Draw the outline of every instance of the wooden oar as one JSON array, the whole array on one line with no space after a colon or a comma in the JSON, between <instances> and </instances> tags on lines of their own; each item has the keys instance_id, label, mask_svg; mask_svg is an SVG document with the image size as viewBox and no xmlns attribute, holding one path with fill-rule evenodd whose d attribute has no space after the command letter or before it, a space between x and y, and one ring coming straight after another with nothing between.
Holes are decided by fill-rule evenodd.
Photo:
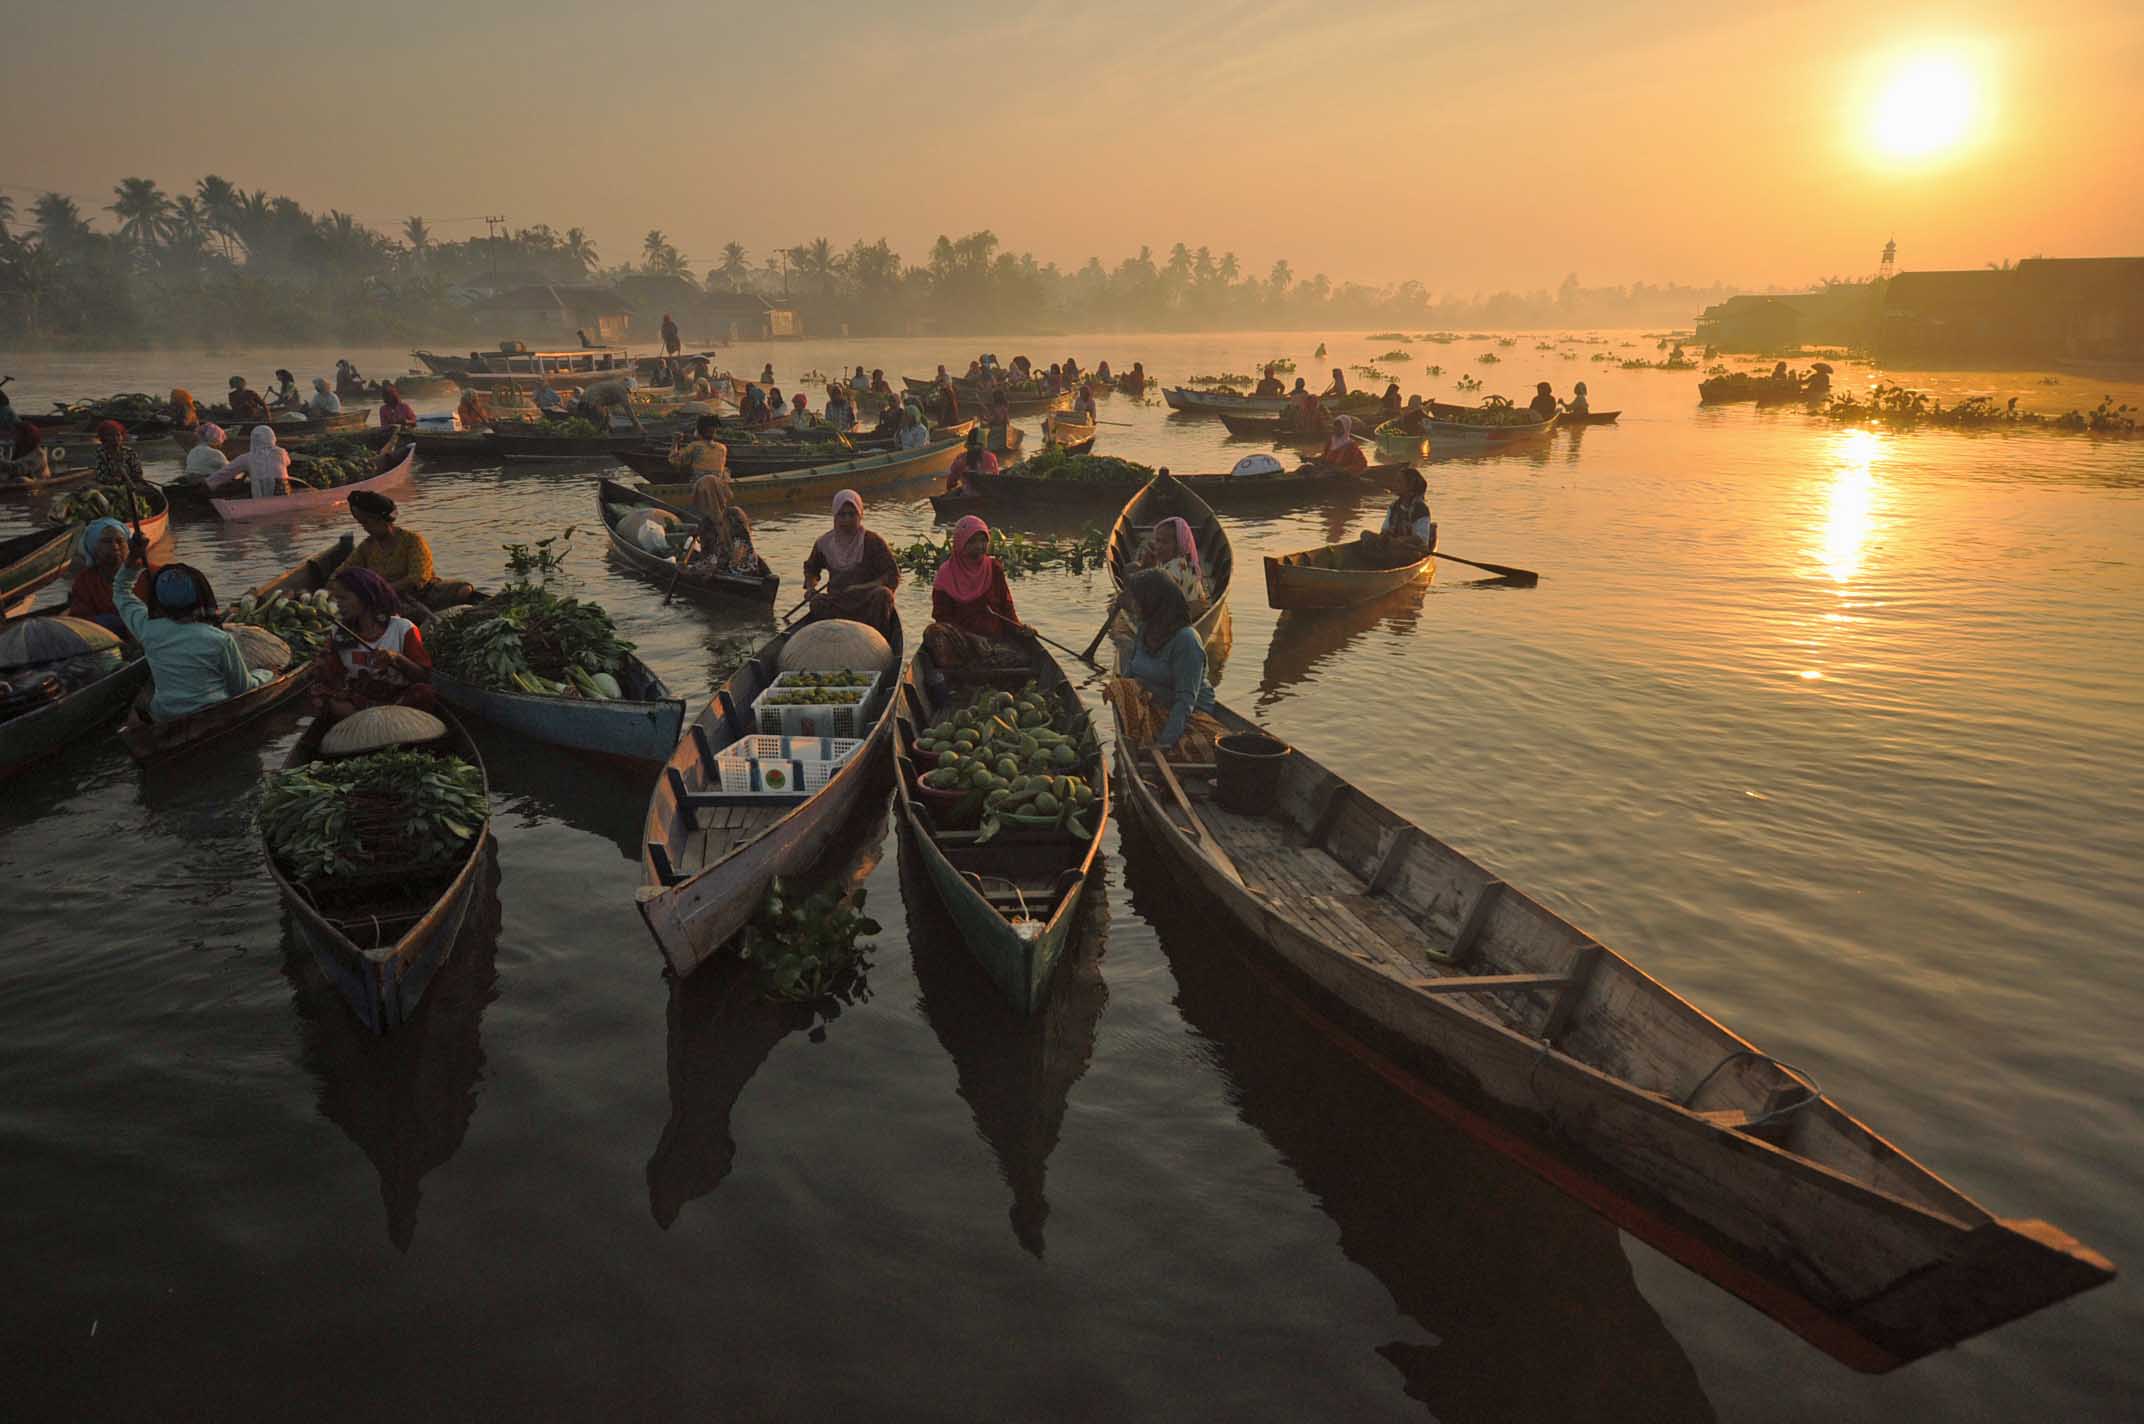
<instances>
[{"instance_id":1,"label":"wooden oar","mask_svg":"<svg viewBox=\"0 0 2144 1424\"><path fill-rule=\"evenodd\" d=\"M994 610L985 608L987 612L1016 632L1022 632L1089 663L1099 669L1100 665L1084 653L1078 653L1035 629L1015 624Z\"/></svg>"},{"instance_id":2,"label":"wooden oar","mask_svg":"<svg viewBox=\"0 0 2144 1424\"><path fill-rule=\"evenodd\" d=\"M781 621L786 627L791 619L800 611L804 609L811 602L811 597L809 593L796 605L781 616Z\"/></svg>"},{"instance_id":3,"label":"wooden oar","mask_svg":"<svg viewBox=\"0 0 2144 1424\"><path fill-rule=\"evenodd\" d=\"M1486 571L1515 582L1530 586L1537 584L1540 576L1532 570L1475 561L1452 555L1441 549L1436 549L1433 557L1449 560Z\"/></svg>"},{"instance_id":4,"label":"wooden oar","mask_svg":"<svg viewBox=\"0 0 2144 1424\"><path fill-rule=\"evenodd\" d=\"M1113 597L1109 608L1101 625L1085 650L1077 655L1082 660L1098 668L1102 665L1098 664L1092 655L1106 635L1121 607L1122 593Z\"/></svg>"}]
</instances>

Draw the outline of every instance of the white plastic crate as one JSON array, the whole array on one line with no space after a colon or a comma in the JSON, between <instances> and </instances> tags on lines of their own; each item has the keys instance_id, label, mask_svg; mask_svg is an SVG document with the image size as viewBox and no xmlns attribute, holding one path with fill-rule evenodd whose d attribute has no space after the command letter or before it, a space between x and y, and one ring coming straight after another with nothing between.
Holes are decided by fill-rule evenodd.
<instances>
[{"instance_id":1,"label":"white plastic crate","mask_svg":"<svg viewBox=\"0 0 2144 1424\"><path fill-rule=\"evenodd\" d=\"M764 759L726 755L717 758L716 763L721 792L725 795L746 796L790 797L805 794L803 767L818 763L801 763L791 759L768 758Z\"/></svg>"},{"instance_id":2,"label":"white plastic crate","mask_svg":"<svg viewBox=\"0 0 2144 1424\"><path fill-rule=\"evenodd\" d=\"M869 701L869 689L855 704L820 704L768 705L762 696L755 704L756 725L761 734L793 737L855 739L865 727L864 708Z\"/></svg>"},{"instance_id":3,"label":"white plastic crate","mask_svg":"<svg viewBox=\"0 0 2144 1424\"><path fill-rule=\"evenodd\" d=\"M782 736L751 734L740 738L722 751L722 755L746 756L759 759L790 759L808 762L840 763L852 756L863 743L860 739L817 736Z\"/></svg>"}]
</instances>

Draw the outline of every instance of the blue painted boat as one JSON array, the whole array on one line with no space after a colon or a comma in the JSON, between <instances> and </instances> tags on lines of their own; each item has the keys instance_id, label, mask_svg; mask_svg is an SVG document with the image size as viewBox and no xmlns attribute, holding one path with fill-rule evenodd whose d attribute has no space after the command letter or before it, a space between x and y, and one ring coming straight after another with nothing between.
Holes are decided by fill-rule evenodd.
<instances>
[{"instance_id":1,"label":"blue painted boat","mask_svg":"<svg viewBox=\"0 0 2144 1424\"><path fill-rule=\"evenodd\" d=\"M662 679L630 652L618 677L625 697L612 700L497 692L473 686L435 670L432 684L441 699L456 708L539 741L578 750L659 763L669 758L681 739L685 714L685 701L672 696Z\"/></svg>"}]
</instances>

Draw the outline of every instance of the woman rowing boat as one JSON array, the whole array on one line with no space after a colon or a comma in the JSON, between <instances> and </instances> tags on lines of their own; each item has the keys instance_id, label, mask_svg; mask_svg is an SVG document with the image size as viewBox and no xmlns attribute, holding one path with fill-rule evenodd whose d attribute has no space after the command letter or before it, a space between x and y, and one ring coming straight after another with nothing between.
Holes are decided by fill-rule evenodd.
<instances>
[{"instance_id":1,"label":"woman rowing boat","mask_svg":"<svg viewBox=\"0 0 2144 1424\"><path fill-rule=\"evenodd\" d=\"M1372 567L1395 568L1420 560L1433 552L1436 544L1436 529L1426 497L1426 480L1417 468L1408 465L1399 474L1400 492L1388 507L1382 527L1376 532L1365 531L1359 537Z\"/></svg>"},{"instance_id":2,"label":"woman rowing boat","mask_svg":"<svg viewBox=\"0 0 2144 1424\"><path fill-rule=\"evenodd\" d=\"M346 561L327 585L337 609L338 627L314 659L315 684L310 697L317 719L325 726L367 706L399 705L431 710L437 699L431 683L432 662L417 626L398 612L398 597L388 582L369 569L354 567Z\"/></svg>"},{"instance_id":3,"label":"woman rowing boat","mask_svg":"<svg viewBox=\"0 0 2144 1424\"><path fill-rule=\"evenodd\" d=\"M863 525L863 501L857 491L844 489L833 497L833 527L816 541L804 564L804 585L814 618L846 619L869 625L891 640L896 626L895 595L900 579L899 565L884 538ZM818 585L822 575L827 580L823 589Z\"/></svg>"},{"instance_id":4,"label":"woman rowing boat","mask_svg":"<svg viewBox=\"0 0 2144 1424\"><path fill-rule=\"evenodd\" d=\"M441 580L436 577L432 551L423 535L395 524L398 507L393 499L375 490L355 490L347 497L351 514L367 535L350 554L343 567L371 572L385 582L400 601L400 611L421 622L432 612L478 601L480 596L471 584L460 580Z\"/></svg>"},{"instance_id":5,"label":"woman rowing boat","mask_svg":"<svg viewBox=\"0 0 2144 1424\"><path fill-rule=\"evenodd\" d=\"M1353 437L1353 420L1350 416L1342 415L1334 418L1331 432L1324 448L1311 458L1311 462L1345 471L1360 472L1367 469L1367 460L1362 450Z\"/></svg>"},{"instance_id":6,"label":"woman rowing boat","mask_svg":"<svg viewBox=\"0 0 2144 1424\"><path fill-rule=\"evenodd\" d=\"M939 670L967 667L1026 667L1028 650L1005 642L1009 634L1032 638L1032 631L1019 621L1001 562L989 553L991 532L983 519L968 514L957 522L952 541L953 551L937 571L932 590L932 622L923 633L923 642Z\"/></svg>"}]
</instances>

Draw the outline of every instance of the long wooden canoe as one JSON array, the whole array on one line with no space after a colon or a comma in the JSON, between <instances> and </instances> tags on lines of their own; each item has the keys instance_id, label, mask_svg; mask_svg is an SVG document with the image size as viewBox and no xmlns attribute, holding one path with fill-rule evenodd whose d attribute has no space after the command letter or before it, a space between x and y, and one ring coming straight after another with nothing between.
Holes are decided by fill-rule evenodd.
<instances>
[{"instance_id":1,"label":"long wooden canoe","mask_svg":"<svg viewBox=\"0 0 2144 1424\"><path fill-rule=\"evenodd\" d=\"M75 488L95 478L95 466L74 466L51 470L46 475L37 478L15 477L0 479L0 495L34 496L57 490Z\"/></svg>"},{"instance_id":2,"label":"long wooden canoe","mask_svg":"<svg viewBox=\"0 0 2144 1424\"><path fill-rule=\"evenodd\" d=\"M1233 572L1233 555L1228 535L1210 507L1185 483L1162 471L1126 503L1111 530L1106 553L1113 589L1121 595L1133 570L1144 539L1163 518L1183 517L1193 532L1209 594L1209 604L1192 625L1208 649L1209 660L1216 663L1225 654L1232 632L1228 598ZM1119 660L1128 649L1119 640Z\"/></svg>"},{"instance_id":3,"label":"long wooden canoe","mask_svg":"<svg viewBox=\"0 0 2144 1424\"><path fill-rule=\"evenodd\" d=\"M1560 414L1558 421L1558 429L1578 428L1583 426L1612 424L1617 421L1621 413L1620 409L1607 411L1590 411L1582 414L1565 411Z\"/></svg>"},{"instance_id":4,"label":"long wooden canoe","mask_svg":"<svg viewBox=\"0 0 2144 1424\"><path fill-rule=\"evenodd\" d=\"M1012 669L945 669L945 699L932 697L930 673L937 671L927 650L919 650L903 675L894 750L896 814L916 848L927 877L973 955L1007 1001L1023 1014L1040 1009L1089 883L1109 812L1108 772L1086 707L1040 641L1030 645L1030 666ZM1058 828L1028 829L1008 825L987 843L978 843L979 831L945 828L915 788L920 767L914 745L919 732L982 685L1016 691L1032 678L1055 697L1060 709L1054 729L1085 741L1083 753L1065 773L1083 776L1096 798L1083 814L1092 820L1083 839Z\"/></svg>"},{"instance_id":5,"label":"long wooden canoe","mask_svg":"<svg viewBox=\"0 0 2144 1424\"><path fill-rule=\"evenodd\" d=\"M431 980L452 949L484 877L483 866L491 850L489 811L460 859L429 874L388 877L363 886L334 887L322 882L297 882L288 877L263 839L269 870L303 940L313 952L323 972L367 1027L380 1034L405 1024L416 1014ZM461 757L483 773L482 753L450 711L438 709L448 731L436 750ZM291 769L319 759L318 742L325 729L315 721L295 743L285 764Z\"/></svg>"},{"instance_id":6,"label":"long wooden canoe","mask_svg":"<svg viewBox=\"0 0 2144 1424\"><path fill-rule=\"evenodd\" d=\"M1545 436L1555 429L1560 418L1557 414L1515 425L1484 425L1461 419L1433 418L1428 425L1432 448L1459 446L1470 448L1492 447L1517 443Z\"/></svg>"},{"instance_id":7,"label":"long wooden canoe","mask_svg":"<svg viewBox=\"0 0 2144 1424\"><path fill-rule=\"evenodd\" d=\"M414 475L416 452L413 444L391 468L367 479L329 488L301 490L289 495L263 498L212 498L211 503L217 514L225 520L252 520L324 511L346 506L349 494L357 490L378 490L406 482Z\"/></svg>"},{"instance_id":8,"label":"long wooden canoe","mask_svg":"<svg viewBox=\"0 0 2144 1424\"><path fill-rule=\"evenodd\" d=\"M123 712L150 674L141 645L126 639L121 645L123 660L103 676L40 708L0 721L0 781L13 776L35 762L59 751ZM63 606L51 606L31 612L30 617L53 616L63 611Z\"/></svg>"},{"instance_id":9,"label":"long wooden canoe","mask_svg":"<svg viewBox=\"0 0 2144 1424\"><path fill-rule=\"evenodd\" d=\"M304 455L331 441L339 445L349 442L361 443L376 452L388 445L397 435L397 429L372 427L309 431L275 425L278 446L295 457ZM250 426L230 429L218 449L232 458L250 449ZM180 443L188 443L192 437L186 437Z\"/></svg>"},{"instance_id":10,"label":"long wooden canoe","mask_svg":"<svg viewBox=\"0 0 2144 1424\"><path fill-rule=\"evenodd\" d=\"M474 430L415 430L411 435L415 451L428 460L486 460L499 458L503 451L493 427Z\"/></svg>"},{"instance_id":11,"label":"long wooden canoe","mask_svg":"<svg viewBox=\"0 0 2144 1424\"><path fill-rule=\"evenodd\" d=\"M1184 386L1164 389L1164 400L1172 410L1193 414L1278 417L1288 408L1290 397L1262 397L1241 395L1222 390L1195 390ZM1380 402L1378 397L1352 394L1344 397L1320 396L1320 402L1328 411L1358 416L1377 413Z\"/></svg>"},{"instance_id":12,"label":"long wooden canoe","mask_svg":"<svg viewBox=\"0 0 2144 1424\"><path fill-rule=\"evenodd\" d=\"M501 692L466 684L435 668L431 682L440 698L458 709L548 744L640 761L661 762L678 746L686 708L654 671L630 652L618 676L624 696L614 700Z\"/></svg>"},{"instance_id":13,"label":"long wooden canoe","mask_svg":"<svg viewBox=\"0 0 2144 1424\"><path fill-rule=\"evenodd\" d=\"M1174 784L1119 729L1115 752L1125 799L1173 872L1221 910L1254 964L1327 1033L1451 1121L1855 1368L1885 1371L2112 1279L2113 1264L2044 1222L1999 1219L1845 1112L1799 1071L1768 1056L1565 920L1296 750L1285 763L1273 812L1257 817L1228 810L1204 792L1203 768L1173 766ZM1233 731L1253 726L1220 706L1213 715Z\"/></svg>"},{"instance_id":14,"label":"long wooden canoe","mask_svg":"<svg viewBox=\"0 0 2144 1424\"><path fill-rule=\"evenodd\" d=\"M655 508L662 499L605 478L598 482L598 509L616 558L667 589L700 600L722 603L738 602L771 604L777 596L781 578L770 571L758 576L727 572L704 577L680 577L675 560L650 552L619 533L618 523L636 508ZM673 501L682 509L685 500Z\"/></svg>"},{"instance_id":15,"label":"long wooden canoe","mask_svg":"<svg viewBox=\"0 0 2144 1424\"><path fill-rule=\"evenodd\" d=\"M1277 610L1346 608L1371 601L1399 589L1434 577L1434 555L1394 566L1382 565L1367 558L1364 544L1355 540L1264 558L1268 605Z\"/></svg>"},{"instance_id":16,"label":"long wooden canoe","mask_svg":"<svg viewBox=\"0 0 2144 1424\"><path fill-rule=\"evenodd\" d=\"M273 680L190 715L166 721L153 721L145 714L154 681L138 696L117 733L134 761L143 764L169 759L243 727L308 690L313 678L312 658L300 655ZM354 536L347 535L287 571L249 590L257 601L277 592L292 595L320 590L351 553Z\"/></svg>"},{"instance_id":17,"label":"long wooden canoe","mask_svg":"<svg viewBox=\"0 0 2144 1424\"><path fill-rule=\"evenodd\" d=\"M845 488L864 489L944 474L962 447L961 439L946 439L912 450L868 454L836 463L741 477L733 482L733 498L746 503L774 503L827 495ZM647 493L675 504L685 504L691 495L689 483L647 485Z\"/></svg>"},{"instance_id":18,"label":"long wooden canoe","mask_svg":"<svg viewBox=\"0 0 2144 1424\"><path fill-rule=\"evenodd\" d=\"M1309 446L1323 446L1328 439L1329 431L1299 431L1285 415L1239 414L1224 411L1217 413L1228 433L1235 437Z\"/></svg>"},{"instance_id":19,"label":"long wooden canoe","mask_svg":"<svg viewBox=\"0 0 2144 1424\"><path fill-rule=\"evenodd\" d=\"M889 663L864 711L863 741L822 786L801 797L723 794L715 761L723 749L757 730L749 721L752 704L779 673L779 656L794 628L774 637L728 679L672 750L650 798L644 830L643 883L636 897L643 917L675 974L689 975L753 918L773 878L795 875L814 865L858 810L882 767L883 748L893 729L897 669L902 665L903 641L896 622Z\"/></svg>"},{"instance_id":20,"label":"long wooden canoe","mask_svg":"<svg viewBox=\"0 0 2144 1424\"><path fill-rule=\"evenodd\" d=\"M256 425L267 424L276 432L279 443L285 436L298 437L316 436L333 432L358 432L372 422L369 412L348 410L324 417L289 418L289 412L273 412L267 421L237 419L230 415L227 408L203 407L200 418L226 429L226 448L235 443L242 451L250 441L250 432ZM189 433L172 430L171 436L191 445L193 439Z\"/></svg>"},{"instance_id":21,"label":"long wooden canoe","mask_svg":"<svg viewBox=\"0 0 2144 1424\"><path fill-rule=\"evenodd\" d=\"M44 528L0 540L0 614L62 574L68 567L74 547L84 531L84 525L76 524L53 528Z\"/></svg>"}]
</instances>

